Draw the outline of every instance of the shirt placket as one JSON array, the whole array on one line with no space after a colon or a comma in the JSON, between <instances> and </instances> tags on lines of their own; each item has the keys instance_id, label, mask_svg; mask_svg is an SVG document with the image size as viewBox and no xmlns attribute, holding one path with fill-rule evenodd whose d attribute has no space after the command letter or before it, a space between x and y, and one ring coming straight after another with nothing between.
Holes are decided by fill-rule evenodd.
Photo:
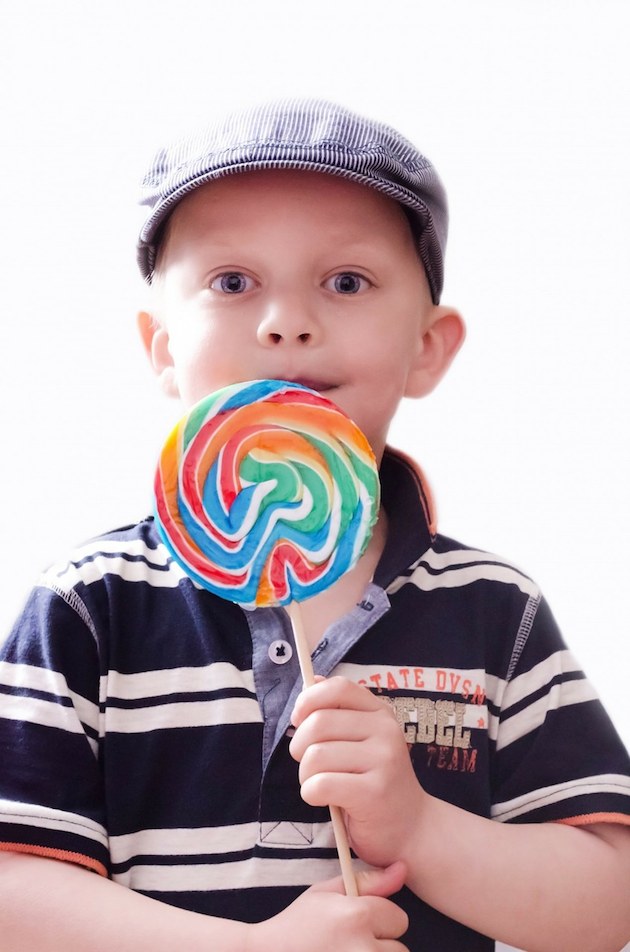
<instances>
[{"instance_id":1,"label":"shirt placket","mask_svg":"<svg viewBox=\"0 0 630 952\"><path fill-rule=\"evenodd\" d=\"M262 775L259 805L260 843L266 846L308 847L318 839L317 830L324 828L323 836L330 840L328 811L310 807L301 800L297 775L298 767L288 751L291 712L303 686L291 624L287 613L281 608L265 608L246 612L253 645L252 658L254 681L263 719ZM382 588L370 582L360 603L328 628L312 655L314 674L327 677L352 648L390 607L389 599Z\"/></svg>"}]
</instances>

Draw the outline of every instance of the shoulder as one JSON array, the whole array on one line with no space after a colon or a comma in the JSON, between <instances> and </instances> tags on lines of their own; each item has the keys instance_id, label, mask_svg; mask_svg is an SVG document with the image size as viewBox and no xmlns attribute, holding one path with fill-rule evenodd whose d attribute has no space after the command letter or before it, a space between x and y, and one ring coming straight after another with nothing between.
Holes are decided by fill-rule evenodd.
<instances>
[{"instance_id":1,"label":"shoulder","mask_svg":"<svg viewBox=\"0 0 630 952\"><path fill-rule=\"evenodd\" d=\"M189 590L195 587L189 579L182 583L185 574L172 560L160 539L152 517L134 524L120 527L86 541L76 547L40 575L15 626L21 639L39 637L45 631L47 637L68 637L68 631L83 629L98 645L126 618L126 625L142 625L149 608L172 616L178 612L181 600L180 585Z\"/></svg>"},{"instance_id":2,"label":"shoulder","mask_svg":"<svg viewBox=\"0 0 630 952\"><path fill-rule=\"evenodd\" d=\"M541 625L543 600L539 586L522 568L501 556L477 547L467 545L442 535L435 535L421 556L394 579L387 589L387 594L398 616L410 632L422 633L429 640L438 668L445 658L459 667L483 670L504 682L511 677L533 632L542 656L557 649L546 625Z\"/></svg>"},{"instance_id":3,"label":"shoulder","mask_svg":"<svg viewBox=\"0 0 630 952\"><path fill-rule=\"evenodd\" d=\"M115 529L86 541L71 551L66 558L49 567L37 581L40 586L62 592L103 584L110 586L118 583L131 583L142 582L160 588L176 587L184 576L183 571L174 564L160 538L152 518L148 518L137 523Z\"/></svg>"},{"instance_id":4,"label":"shoulder","mask_svg":"<svg viewBox=\"0 0 630 952\"><path fill-rule=\"evenodd\" d=\"M505 587L513 587L514 591L529 598L540 598L540 590L535 581L517 565L503 557L476 547L469 546L437 533L420 558L397 577L387 590L392 593L409 583L424 591L444 589L458 589L474 585L496 595Z\"/></svg>"}]
</instances>

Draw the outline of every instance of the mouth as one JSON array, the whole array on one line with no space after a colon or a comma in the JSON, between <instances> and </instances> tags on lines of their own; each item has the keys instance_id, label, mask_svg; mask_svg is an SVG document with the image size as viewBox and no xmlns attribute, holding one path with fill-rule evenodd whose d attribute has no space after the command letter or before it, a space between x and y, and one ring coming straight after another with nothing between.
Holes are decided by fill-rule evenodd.
<instances>
[{"instance_id":1,"label":"mouth","mask_svg":"<svg viewBox=\"0 0 630 952\"><path fill-rule=\"evenodd\" d=\"M327 381L315 378L301 377L284 378L289 382L315 391L321 393L325 393L337 389L338 385L329 381Z\"/></svg>"}]
</instances>

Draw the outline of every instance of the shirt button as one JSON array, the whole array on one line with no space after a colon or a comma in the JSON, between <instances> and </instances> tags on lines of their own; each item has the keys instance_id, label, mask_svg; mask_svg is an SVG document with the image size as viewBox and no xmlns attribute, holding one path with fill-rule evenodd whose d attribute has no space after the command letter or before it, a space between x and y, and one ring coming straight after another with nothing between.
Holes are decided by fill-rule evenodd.
<instances>
[{"instance_id":1,"label":"shirt button","mask_svg":"<svg viewBox=\"0 0 630 952\"><path fill-rule=\"evenodd\" d=\"M293 648L289 642L282 640L276 640L269 645L268 653L269 657L273 663L280 665L287 663L291 658L293 654Z\"/></svg>"}]
</instances>

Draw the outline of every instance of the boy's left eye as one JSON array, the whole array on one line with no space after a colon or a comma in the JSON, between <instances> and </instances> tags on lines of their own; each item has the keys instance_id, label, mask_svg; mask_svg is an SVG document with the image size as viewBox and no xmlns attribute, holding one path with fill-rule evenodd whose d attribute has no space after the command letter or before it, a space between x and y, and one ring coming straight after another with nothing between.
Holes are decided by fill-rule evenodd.
<instances>
[{"instance_id":1,"label":"boy's left eye","mask_svg":"<svg viewBox=\"0 0 630 952\"><path fill-rule=\"evenodd\" d=\"M371 286L369 281L360 275L353 272L341 272L328 279L324 286L329 290L333 290L341 294L355 294L362 290L365 290Z\"/></svg>"}]
</instances>

